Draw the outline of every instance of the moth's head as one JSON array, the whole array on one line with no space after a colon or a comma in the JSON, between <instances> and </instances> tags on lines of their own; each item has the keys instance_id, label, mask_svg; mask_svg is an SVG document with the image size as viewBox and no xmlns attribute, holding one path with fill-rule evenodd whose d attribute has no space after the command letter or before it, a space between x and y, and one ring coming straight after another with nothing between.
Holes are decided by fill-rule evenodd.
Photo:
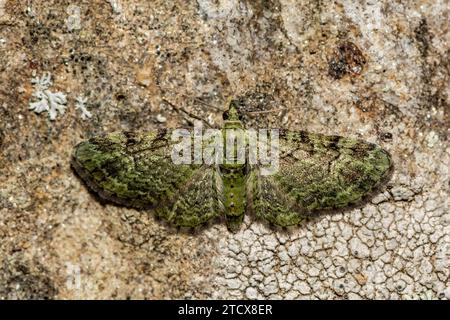
<instances>
[{"instance_id":1,"label":"moth's head","mask_svg":"<svg viewBox=\"0 0 450 320\"><path fill-rule=\"evenodd\" d=\"M228 103L228 108L223 114L223 120L228 121L241 121L243 117L242 112L243 101L232 99L230 99Z\"/></svg>"}]
</instances>

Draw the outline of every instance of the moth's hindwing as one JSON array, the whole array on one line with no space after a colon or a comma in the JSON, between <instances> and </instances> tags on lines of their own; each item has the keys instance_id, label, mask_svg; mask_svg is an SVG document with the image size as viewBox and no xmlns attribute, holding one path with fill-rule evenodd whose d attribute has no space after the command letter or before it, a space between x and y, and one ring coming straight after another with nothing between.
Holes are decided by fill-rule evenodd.
<instances>
[{"instance_id":1,"label":"moth's hindwing","mask_svg":"<svg viewBox=\"0 0 450 320\"><path fill-rule=\"evenodd\" d=\"M179 190L179 196L173 198L168 205L159 207L155 211L157 216L167 221L176 226L185 227L195 227L203 224L210 220L223 214L224 210L222 196L223 183L220 175L215 167L210 166L206 166L197 170L190 180Z\"/></svg>"},{"instance_id":2,"label":"moth's hindwing","mask_svg":"<svg viewBox=\"0 0 450 320\"><path fill-rule=\"evenodd\" d=\"M220 214L220 202L221 182L214 167L196 164L174 164L171 158L172 147L175 142L171 142L171 131L165 130L160 130L155 132L145 133L115 133L105 136L95 137L76 146L72 159L72 166L89 187L99 194L104 199L126 206L138 208L153 208L158 216L177 226L192 227L199 225Z\"/></svg>"},{"instance_id":3,"label":"moth's hindwing","mask_svg":"<svg viewBox=\"0 0 450 320\"><path fill-rule=\"evenodd\" d=\"M282 131L279 138L280 150L279 170L276 174L263 176L257 168L253 169L249 178L247 187L251 194L253 211L257 217L279 226L288 226L297 224L308 214L321 210L342 208L359 202L385 180L389 173L392 165L390 155L379 146L361 140L301 132Z\"/></svg>"}]
</instances>

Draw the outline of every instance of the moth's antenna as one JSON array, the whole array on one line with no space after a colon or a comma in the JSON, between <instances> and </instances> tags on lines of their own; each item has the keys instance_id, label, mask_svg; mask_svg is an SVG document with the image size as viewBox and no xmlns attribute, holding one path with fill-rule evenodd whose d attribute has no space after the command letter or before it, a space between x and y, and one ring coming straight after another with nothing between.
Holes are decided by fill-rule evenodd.
<instances>
[{"instance_id":1,"label":"moth's antenna","mask_svg":"<svg viewBox=\"0 0 450 320\"><path fill-rule=\"evenodd\" d=\"M251 115L256 115L270 113L275 112L279 112L281 111L292 110L296 108L280 108L278 109L273 109L258 111L244 111L242 112Z\"/></svg>"},{"instance_id":2,"label":"moth's antenna","mask_svg":"<svg viewBox=\"0 0 450 320\"><path fill-rule=\"evenodd\" d=\"M190 99L192 98L194 101L199 103L210 108L214 109L218 111L224 112L225 110L222 109L216 106L210 104L206 102L201 99L196 97L190 97L184 94L181 94L181 96L186 97L184 98Z\"/></svg>"},{"instance_id":3,"label":"moth's antenna","mask_svg":"<svg viewBox=\"0 0 450 320\"><path fill-rule=\"evenodd\" d=\"M170 102L164 98L162 98L162 101L173 108L175 110L180 113L182 113L190 117L191 118L201 121L208 127L211 128L213 128L208 122L196 115L188 111L181 107L179 107ZM186 120L192 125L192 122L187 119Z\"/></svg>"},{"instance_id":4,"label":"moth's antenna","mask_svg":"<svg viewBox=\"0 0 450 320\"><path fill-rule=\"evenodd\" d=\"M193 98L194 100L195 101L199 103L204 105L205 106L212 108L218 111L224 112L225 110L222 109L216 106L211 105L204 101L199 98Z\"/></svg>"}]
</instances>

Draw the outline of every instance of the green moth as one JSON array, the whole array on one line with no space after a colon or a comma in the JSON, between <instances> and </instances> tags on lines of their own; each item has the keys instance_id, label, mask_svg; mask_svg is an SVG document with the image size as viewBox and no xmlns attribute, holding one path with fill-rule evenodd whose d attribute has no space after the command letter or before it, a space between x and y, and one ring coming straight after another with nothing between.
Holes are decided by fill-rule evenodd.
<instances>
[{"instance_id":1,"label":"green moth","mask_svg":"<svg viewBox=\"0 0 450 320\"><path fill-rule=\"evenodd\" d=\"M77 145L73 151L72 166L89 187L105 199L121 205L142 209L151 209L156 216L177 227L196 227L223 216L230 231L238 231L246 213L251 213L257 218L278 226L285 227L298 224L309 215L324 210L343 208L358 203L380 185L388 177L392 164L389 154L379 146L360 140L336 136L329 136L301 131L278 130L277 138L277 170L269 174L263 173L268 164L251 162L251 141L240 118L240 107L237 101L232 100L224 116L224 127L219 131L220 139L224 141L224 153L231 155L231 161L240 157L242 161L201 162L193 153L187 158L197 160L190 163L176 163L173 159L174 149L180 142L173 138L173 131L165 129L147 133L119 132L92 138ZM225 143L231 134L237 132L237 138L244 142L244 153L240 153L236 146ZM198 137L192 132L186 139L198 144ZM210 140L204 139L199 141L204 149ZM258 145L258 153L263 149ZM193 152L195 147L187 152Z\"/></svg>"}]
</instances>

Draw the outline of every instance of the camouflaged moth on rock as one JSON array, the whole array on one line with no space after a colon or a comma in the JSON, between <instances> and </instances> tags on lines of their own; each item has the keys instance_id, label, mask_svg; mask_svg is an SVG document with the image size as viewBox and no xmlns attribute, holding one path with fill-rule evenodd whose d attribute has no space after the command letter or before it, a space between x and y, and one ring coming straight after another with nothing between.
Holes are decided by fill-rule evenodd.
<instances>
[{"instance_id":1,"label":"camouflaged moth on rock","mask_svg":"<svg viewBox=\"0 0 450 320\"><path fill-rule=\"evenodd\" d=\"M385 180L392 165L390 155L379 146L360 140L336 136L329 136L301 131L280 130L278 138L279 148L278 170L272 174L262 174L262 165L249 163L248 152L242 163L205 163L175 164L171 159L174 143L170 129L147 133L120 132L92 138L79 144L75 147L72 159L72 166L89 187L105 199L124 206L153 210L156 216L177 227L196 227L223 215L230 231L238 230L247 212L274 225L285 227L298 224L307 216L318 211L343 208L358 203ZM231 100L228 111L224 112L224 125L221 131L224 140L229 130L243 129L238 102ZM248 137L244 136L244 140L248 145ZM236 149L231 153L237 155Z\"/></svg>"}]
</instances>

